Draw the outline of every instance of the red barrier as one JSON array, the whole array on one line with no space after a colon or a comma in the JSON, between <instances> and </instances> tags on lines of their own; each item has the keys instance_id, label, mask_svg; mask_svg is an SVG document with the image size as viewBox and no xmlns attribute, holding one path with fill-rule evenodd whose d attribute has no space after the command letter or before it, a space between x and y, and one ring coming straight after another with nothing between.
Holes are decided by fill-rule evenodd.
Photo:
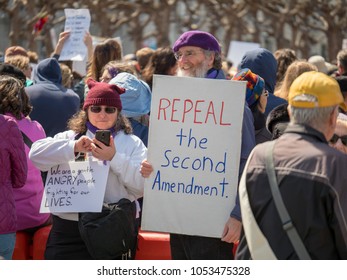
<instances>
[{"instance_id":1,"label":"red barrier","mask_svg":"<svg viewBox=\"0 0 347 280\"><path fill-rule=\"evenodd\" d=\"M36 231L33 237L33 259L36 260L44 260L44 254L48 237L52 226L50 225L39 229L39 230Z\"/></svg>"},{"instance_id":2,"label":"red barrier","mask_svg":"<svg viewBox=\"0 0 347 280\"><path fill-rule=\"evenodd\" d=\"M171 260L170 240L170 236L168 233L164 233L152 232L144 231L140 229L138 236L138 246L135 258L137 260Z\"/></svg>"},{"instance_id":3,"label":"red barrier","mask_svg":"<svg viewBox=\"0 0 347 280\"><path fill-rule=\"evenodd\" d=\"M170 241L170 235L166 233L152 232L144 231L140 229L138 237L138 246L135 259L138 260L171 260ZM13 256L13 260L44 260L44 254L49 233L51 229L51 224L50 226L46 226L36 231L32 238L28 233L19 231L16 235L16 243Z\"/></svg>"},{"instance_id":4,"label":"red barrier","mask_svg":"<svg viewBox=\"0 0 347 280\"><path fill-rule=\"evenodd\" d=\"M32 242L32 238L30 234L22 231L20 231L16 233L16 241L12 259L15 260L26 260L31 259Z\"/></svg>"}]
</instances>

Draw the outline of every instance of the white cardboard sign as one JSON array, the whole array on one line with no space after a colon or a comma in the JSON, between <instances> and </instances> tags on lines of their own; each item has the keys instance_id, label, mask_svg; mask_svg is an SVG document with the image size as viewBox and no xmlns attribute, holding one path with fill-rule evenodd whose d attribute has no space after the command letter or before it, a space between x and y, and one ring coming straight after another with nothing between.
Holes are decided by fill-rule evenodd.
<instances>
[{"instance_id":1,"label":"white cardboard sign","mask_svg":"<svg viewBox=\"0 0 347 280\"><path fill-rule=\"evenodd\" d=\"M65 164L61 164L53 167L48 171L43 198L42 197L40 212L43 213L52 212L56 213L73 212L101 212L109 169L109 162L87 160L89 161L71 162Z\"/></svg>"},{"instance_id":2,"label":"white cardboard sign","mask_svg":"<svg viewBox=\"0 0 347 280\"><path fill-rule=\"evenodd\" d=\"M66 60L79 61L83 61L87 54L87 48L83 41L84 37L86 31L89 31L90 23L91 19L90 14L88 9L64 9L66 18L65 24L64 31L70 31L71 33L69 38L65 42L59 58L60 61Z\"/></svg>"},{"instance_id":3,"label":"white cardboard sign","mask_svg":"<svg viewBox=\"0 0 347 280\"><path fill-rule=\"evenodd\" d=\"M227 57L233 64L234 67L237 68L246 52L256 49L260 47L259 43L248 42L240 41L231 41L229 47Z\"/></svg>"},{"instance_id":4,"label":"white cardboard sign","mask_svg":"<svg viewBox=\"0 0 347 280\"><path fill-rule=\"evenodd\" d=\"M148 159L154 167L154 171L146 181L145 186L142 220L142 228L146 230L213 237L221 237L226 222L234 205L237 190L241 143L241 132L245 99L245 91L246 83L233 81L166 76L154 75L149 132Z\"/></svg>"}]
</instances>

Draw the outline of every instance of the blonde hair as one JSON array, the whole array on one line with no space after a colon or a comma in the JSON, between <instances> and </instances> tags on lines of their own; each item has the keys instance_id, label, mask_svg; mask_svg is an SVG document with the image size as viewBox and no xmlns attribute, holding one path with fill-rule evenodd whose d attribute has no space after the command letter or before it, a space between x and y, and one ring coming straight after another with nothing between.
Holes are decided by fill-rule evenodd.
<instances>
[{"instance_id":1,"label":"blonde hair","mask_svg":"<svg viewBox=\"0 0 347 280\"><path fill-rule=\"evenodd\" d=\"M289 89L294 80L303 73L306 72L313 71L317 71L317 67L314 65L306 61L302 60L297 60L290 64L285 73L285 75L281 87L276 90L274 94L279 97L284 98L282 99L288 100Z\"/></svg>"},{"instance_id":2,"label":"blonde hair","mask_svg":"<svg viewBox=\"0 0 347 280\"><path fill-rule=\"evenodd\" d=\"M71 88L72 86L73 79L73 75L71 70L70 67L65 64L61 63L59 63L62 75L62 85L66 88Z\"/></svg>"},{"instance_id":3,"label":"blonde hair","mask_svg":"<svg viewBox=\"0 0 347 280\"><path fill-rule=\"evenodd\" d=\"M29 59L29 57L21 55L15 55L11 56L6 56L4 62L8 64L12 65L18 68L23 71L27 70L30 66Z\"/></svg>"}]
</instances>

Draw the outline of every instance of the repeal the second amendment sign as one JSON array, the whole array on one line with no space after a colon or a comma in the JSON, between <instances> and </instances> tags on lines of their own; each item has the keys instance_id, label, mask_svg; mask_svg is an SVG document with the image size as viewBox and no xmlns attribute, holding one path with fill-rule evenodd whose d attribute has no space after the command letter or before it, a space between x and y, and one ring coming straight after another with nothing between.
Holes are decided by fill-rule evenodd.
<instances>
[{"instance_id":1,"label":"repeal the second amendment sign","mask_svg":"<svg viewBox=\"0 0 347 280\"><path fill-rule=\"evenodd\" d=\"M148 160L154 167L154 171L146 181L144 196L144 204L142 216L142 228L146 230L214 237L221 237L226 222L235 203L237 190L241 143L241 134L245 97L246 82L179 77L155 75L154 77L149 131Z\"/></svg>"}]
</instances>

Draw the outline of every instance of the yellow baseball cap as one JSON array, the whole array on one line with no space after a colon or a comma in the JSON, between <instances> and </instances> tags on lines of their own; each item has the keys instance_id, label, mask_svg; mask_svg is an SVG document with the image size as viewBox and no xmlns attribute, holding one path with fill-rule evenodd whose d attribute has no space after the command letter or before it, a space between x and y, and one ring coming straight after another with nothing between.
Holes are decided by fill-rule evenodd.
<instances>
[{"instance_id":1,"label":"yellow baseball cap","mask_svg":"<svg viewBox=\"0 0 347 280\"><path fill-rule=\"evenodd\" d=\"M313 71L308 71L310 72L305 72L295 79L290 88L288 98L288 102L291 106L301 108L311 108L328 107L338 105L345 111L347 110L347 107L344 101L339 85L335 79L321 72ZM317 100L313 102L298 99L296 97L304 94L315 96Z\"/></svg>"}]
</instances>

